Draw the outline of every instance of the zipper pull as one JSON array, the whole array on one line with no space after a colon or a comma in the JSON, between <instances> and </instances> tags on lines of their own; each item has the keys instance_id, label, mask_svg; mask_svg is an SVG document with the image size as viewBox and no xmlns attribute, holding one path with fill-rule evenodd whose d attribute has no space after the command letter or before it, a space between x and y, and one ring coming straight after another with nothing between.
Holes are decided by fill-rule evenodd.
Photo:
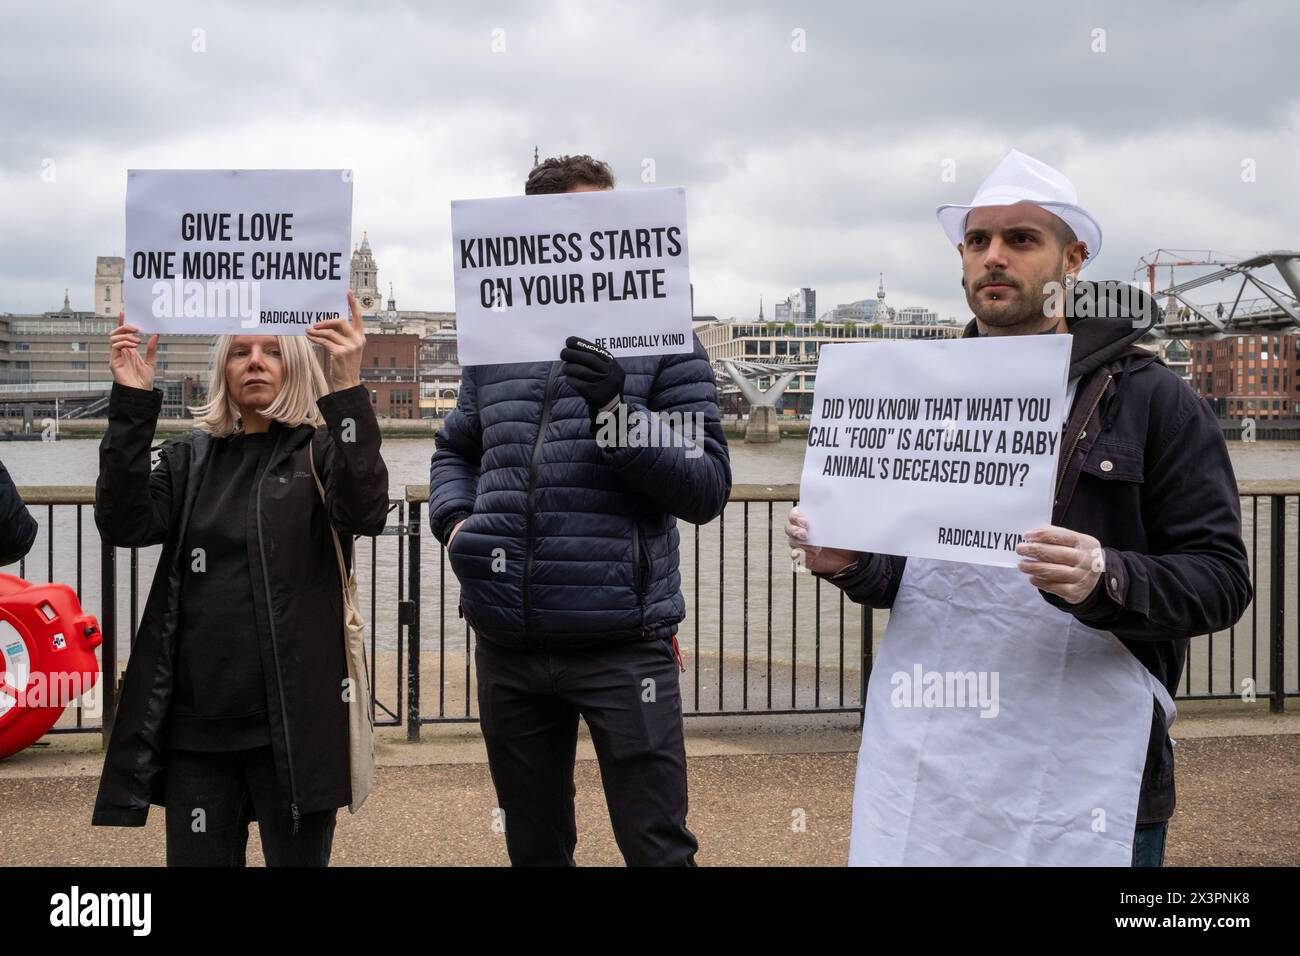
<instances>
[{"instance_id":1,"label":"zipper pull","mask_svg":"<svg viewBox=\"0 0 1300 956\"><path fill-rule=\"evenodd\" d=\"M685 673L686 669L681 655L675 631L672 636L672 645L673 653L679 666L681 673Z\"/></svg>"},{"instance_id":2,"label":"zipper pull","mask_svg":"<svg viewBox=\"0 0 1300 956\"><path fill-rule=\"evenodd\" d=\"M299 830L300 812L297 804L293 803L291 806L291 813L293 822L292 835L295 836L298 834Z\"/></svg>"},{"instance_id":3,"label":"zipper pull","mask_svg":"<svg viewBox=\"0 0 1300 956\"><path fill-rule=\"evenodd\" d=\"M458 613L458 617L462 619L464 618L463 609L463 605L458 603L457 609Z\"/></svg>"}]
</instances>

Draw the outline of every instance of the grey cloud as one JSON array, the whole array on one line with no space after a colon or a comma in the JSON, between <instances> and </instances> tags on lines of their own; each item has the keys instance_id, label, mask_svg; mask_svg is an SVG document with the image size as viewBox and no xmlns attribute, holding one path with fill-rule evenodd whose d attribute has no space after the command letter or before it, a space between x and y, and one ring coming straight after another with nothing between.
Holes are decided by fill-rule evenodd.
<instances>
[{"instance_id":1,"label":"grey cloud","mask_svg":"<svg viewBox=\"0 0 1300 956\"><path fill-rule=\"evenodd\" d=\"M743 315L795 285L816 285L823 306L872 294L879 271L902 300L962 314L955 259L932 220L935 204L968 199L979 180L1013 144L1067 171L1107 228L1098 275L1128 277L1138 256L1159 245L1253 247L1300 244L1288 231L1297 218L1299 125L1292 48L1300 13L1286 5L1197 3L969 4L790 3L617 5L600 3L418 4L291 3L22 5L8 11L0 51L0 76L7 90L0 147L0 200L10 214L0 245L8 311L50 308L71 285L74 304L88 305L94 254L119 251L125 167L228 164L355 165L358 171L355 225L370 230L384 282L394 281L404 306L451 308L446 199L519 191L535 143L546 153L588 150L611 159L624 185L638 186L642 159L654 159L660 184L684 184L691 199L693 269L700 311ZM58 186L40 182L40 163L51 156L61 164ZM1258 181L1243 185L1239 165L1246 156L1259 160ZM193 29L206 30L207 53L190 52ZM505 29L506 53L491 52L491 30ZM806 30L807 53L791 51L793 29ZM941 181L940 162L956 161L957 182ZM1092 52L1093 29L1105 29L1106 53Z\"/></svg>"}]
</instances>

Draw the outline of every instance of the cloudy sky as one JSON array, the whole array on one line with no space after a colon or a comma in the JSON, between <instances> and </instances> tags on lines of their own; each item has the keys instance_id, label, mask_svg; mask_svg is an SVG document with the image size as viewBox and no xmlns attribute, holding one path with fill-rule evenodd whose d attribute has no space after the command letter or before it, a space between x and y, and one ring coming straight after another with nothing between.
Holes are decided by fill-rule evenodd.
<instances>
[{"instance_id":1,"label":"cloudy sky","mask_svg":"<svg viewBox=\"0 0 1300 956\"><path fill-rule=\"evenodd\" d=\"M817 288L819 310L872 294L882 271L893 305L924 305L965 318L957 258L933 218L937 203L964 202L1007 150L1016 147L1064 170L1105 230L1104 248L1086 277L1129 279L1140 256L1160 247L1233 253L1300 246L1300 95L1294 57L1300 10L1294 3L1168 2L731 2L307 3L7 3L1 49L0 153L0 312L56 309L69 286L74 307L90 308L95 256L121 253L127 168L352 167L355 240L368 229L384 290L392 281L400 307L449 310L453 304L448 204L451 199L520 193L536 144L544 155L586 151L610 161L624 188L638 188L652 159L656 185L686 187L697 313L747 317L799 285Z\"/></svg>"}]
</instances>

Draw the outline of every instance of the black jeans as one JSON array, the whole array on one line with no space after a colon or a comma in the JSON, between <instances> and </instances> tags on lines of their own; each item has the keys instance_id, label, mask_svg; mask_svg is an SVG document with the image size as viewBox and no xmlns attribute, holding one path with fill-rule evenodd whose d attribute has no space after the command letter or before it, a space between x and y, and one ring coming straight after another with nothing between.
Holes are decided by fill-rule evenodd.
<instances>
[{"instance_id":1,"label":"black jeans","mask_svg":"<svg viewBox=\"0 0 1300 956\"><path fill-rule=\"evenodd\" d=\"M1132 867L1163 867L1168 821L1154 824L1138 825L1135 829L1132 857Z\"/></svg>"},{"instance_id":2,"label":"black jeans","mask_svg":"<svg viewBox=\"0 0 1300 956\"><path fill-rule=\"evenodd\" d=\"M166 858L167 866L245 867L249 822L257 819L264 856L268 866L328 866L335 826L336 809L300 815L298 834L293 834L293 822L288 813L277 806L277 788L271 747L267 746L249 750L228 752L166 751L165 779Z\"/></svg>"},{"instance_id":3,"label":"black jeans","mask_svg":"<svg viewBox=\"0 0 1300 956\"><path fill-rule=\"evenodd\" d=\"M612 826L619 849L628 865L693 865L698 843L686 826L687 778L678 668L671 643L655 639L553 653L546 650L505 648L481 637L475 646L480 721L487 748L490 769L504 821L507 849L512 865L572 865L576 839L574 770L579 714L586 720L595 747Z\"/></svg>"}]
</instances>

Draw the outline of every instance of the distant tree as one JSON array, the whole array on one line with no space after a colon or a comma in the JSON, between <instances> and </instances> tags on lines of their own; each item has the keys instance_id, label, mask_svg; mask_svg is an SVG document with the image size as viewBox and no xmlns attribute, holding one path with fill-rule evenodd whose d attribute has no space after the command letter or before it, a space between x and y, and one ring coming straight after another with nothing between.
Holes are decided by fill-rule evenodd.
<instances>
[{"instance_id":1,"label":"distant tree","mask_svg":"<svg viewBox=\"0 0 1300 956\"><path fill-rule=\"evenodd\" d=\"M873 333L881 333L883 330L883 323L877 322L870 327Z\"/></svg>"},{"instance_id":2,"label":"distant tree","mask_svg":"<svg viewBox=\"0 0 1300 956\"><path fill-rule=\"evenodd\" d=\"M820 334L824 333L825 329L825 323L819 319L818 321L814 323L813 328L816 333Z\"/></svg>"},{"instance_id":3,"label":"distant tree","mask_svg":"<svg viewBox=\"0 0 1300 956\"><path fill-rule=\"evenodd\" d=\"M775 334L777 327L777 323L774 321L768 321L766 324L766 330L769 335Z\"/></svg>"},{"instance_id":4,"label":"distant tree","mask_svg":"<svg viewBox=\"0 0 1300 956\"><path fill-rule=\"evenodd\" d=\"M794 321L786 321L783 326L783 331L787 334L794 334L796 327Z\"/></svg>"},{"instance_id":5,"label":"distant tree","mask_svg":"<svg viewBox=\"0 0 1300 956\"><path fill-rule=\"evenodd\" d=\"M850 320L844 322L843 325L844 333L846 337L852 337L855 333L856 323Z\"/></svg>"}]
</instances>

